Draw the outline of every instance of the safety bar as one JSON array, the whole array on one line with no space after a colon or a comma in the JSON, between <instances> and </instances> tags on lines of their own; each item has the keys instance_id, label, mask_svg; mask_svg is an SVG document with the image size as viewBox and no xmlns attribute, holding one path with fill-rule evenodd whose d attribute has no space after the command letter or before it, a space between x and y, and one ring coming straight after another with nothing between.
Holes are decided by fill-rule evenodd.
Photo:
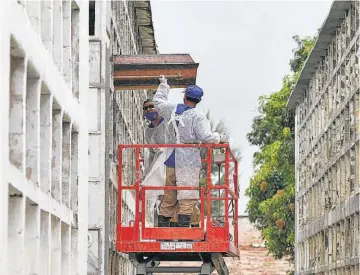
<instances>
[{"instance_id":1,"label":"safety bar","mask_svg":"<svg viewBox=\"0 0 360 275\"><path fill-rule=\"evenodd\" d=\"M225 225L229 226L229 200L234 201L234 232L235 230L234 243L237 248L238 246L238 221L236 217L238 217L238 163L232 152L231 152L229 144L122 144L118 146L118 191L119 189L118 196L118 223L117 228L119 233L122 227L121 206L122 208L122 190L133 190L137 199L135 201L135 221L134 226L139 229L141 220L143 232L145 225L145 215L141 215L140 210L140 198L144 198L146 190L201 190L201 194L200 198L201 202L201 217L202 225L199 229L203 228L204 214L205 207L207 207L207 228L211 227L211 201L220 200L225 200ZM159 187L153 186L141 186L140 171L140 164L143 160L140 156L140 150L147 148L203 148L207 149L207 153L206 158L202 159L202 162L207 164L206 186L202 187L192 187L164 186ZM225 148L225 161L223 162L225 165L225 184L219 185L213 185L212 182L211 170L212 166L212 150L217 148ZM135 184L124 186L122 180L123 173L122 169L123 157L123 149L135 149L135 172L136 170ZM234 163L233 179L234 183L234 192L229 188L230 170L230 163ZM220 189L224 189L224 197L218 198L211 197L211 190L217 190ZM145 208L145 199L142 199L141 206L143 211ZM204 201L209 202L205 205Z\"/></svg>"},{"instance_id":2,"label":"safety bar","mask_svg":"<svg viewBox=\"0 0 360 275\"><path fill-rule=\"evenodd\" d=\"M188 187L169 186L159 187L143 186L141 189L141 198L145 198L145 192L148 190L159 190L163 189L168 190L199 190L198 188ZM143 236L144 238L145 226L145 216L144 213L141 217L142 225L141 224ZM200 211L200 221L204 221L204 210L205 208L203 204L201 204ZM203 202L205 197L204 192L204 187L200 188L201 192L200 193L200 201ZM145 204L146 200L144 199L142 201L142 209L145 209ZM204 222L201 222L200 230L204 230ZM208 215L209 217L209 212Z\"/></svg>"}]
</instances>

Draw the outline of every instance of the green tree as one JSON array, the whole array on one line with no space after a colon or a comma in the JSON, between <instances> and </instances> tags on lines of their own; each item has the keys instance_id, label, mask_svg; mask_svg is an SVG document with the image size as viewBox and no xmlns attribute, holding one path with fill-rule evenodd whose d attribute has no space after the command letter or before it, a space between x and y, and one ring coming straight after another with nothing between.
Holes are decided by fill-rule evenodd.
<instances>
[{"instance_id":1,"label":"green tree","mask_svg":"<svg viewBox=\"0 0 360 275\"><path fill-rule=\"evenodd\" d=\"M247 208L250 220L262 233L262 235L271 254L278 259L285 257L293 262L294 256L295 228L295 188L294 165L294 113L286 108L287 101L291 93L292 89L298 78L301 70L311 50L315 43L315 37L308 37L301 39L297 36L292 37L298 46L294 53L294 57L290 62L292 74L284 76L282 88L278 91L267 96L261 96L259 99L258 115L253 120L251 132L247 134L247 138L251 145L259 146L259 150L254 154L253 158L254 172L250 181L250 184L246 191L246 195L250 198Z\"/></svg>"}]
</instances>

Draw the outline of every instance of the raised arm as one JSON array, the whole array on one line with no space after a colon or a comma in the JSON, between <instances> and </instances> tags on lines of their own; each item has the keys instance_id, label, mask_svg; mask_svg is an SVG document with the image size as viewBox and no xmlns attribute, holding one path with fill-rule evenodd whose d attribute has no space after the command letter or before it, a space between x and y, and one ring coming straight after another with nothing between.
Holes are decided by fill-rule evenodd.
<instances>
[{"instance_id":1,"label":"raised arm","mask_svg":"<svg viewBox=\"0 0 360 275\"><path fill-rule=\"evenodd\" d=\"M171 114L176 107L177 106L168 102L168 95L170 87L167 83L167 79L162 76L159 80L160 80L160 85L159 85L155 94L153 100L155 104L155 108L159 114L161 116L166 119L170 119L171 115Z\"/></svg>"}]
</instances>

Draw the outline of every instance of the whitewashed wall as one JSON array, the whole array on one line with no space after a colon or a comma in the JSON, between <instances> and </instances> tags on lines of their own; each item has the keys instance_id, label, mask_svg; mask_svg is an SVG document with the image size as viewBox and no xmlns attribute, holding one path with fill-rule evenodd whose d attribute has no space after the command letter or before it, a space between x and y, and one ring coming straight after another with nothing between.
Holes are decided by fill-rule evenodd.
<instances>
[{"instance_id":1,"label":"whitewashed wall","mask_svg":"<svg viewBox=\"0 0 360 275\"><path fill-rule=\"evenodd\" d=\"M88 179L88 132L86 112L88 83L88 39L87 32L88 24L88 1L12 1L8 0L0 3L1 25L0 61L1 81L0 107L1 113L1 137L0 148L1 152L0 219L0 274L86 274L87 249L88 201L87 191Z\"/></svg>"}]
</instances>

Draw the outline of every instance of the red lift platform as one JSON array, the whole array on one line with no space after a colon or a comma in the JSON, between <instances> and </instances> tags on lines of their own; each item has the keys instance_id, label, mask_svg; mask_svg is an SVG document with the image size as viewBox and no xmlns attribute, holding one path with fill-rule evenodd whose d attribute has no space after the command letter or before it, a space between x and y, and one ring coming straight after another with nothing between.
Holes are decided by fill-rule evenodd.
<instances>
[{"instance_id":1,"label":"red lift platform","mask_svg":"<svg viewBox=\"0 0 360 275\"><path fill-rule=\"evenodd\" d=\"M232 153L228 144L165 144L159 145L150 144L146 145L118 145L118 200L117 239L116 248L118 252L126 253L137 269L137 275L145 275L161 273L194 273L203 275L210 274L215 270L221 275L230 274L223 257L239 257L238 238L238 165L237 160ZM169 187L141 186L142 173L141 166L143 151L147 148L199 148L207 153L202 160L205 173L199 181L203 183L199 188L183 187ZM149 210L146 204L146 192L152 190L198 190L200 194L200 226L187 228L175 227L147 227L145 211ZM131 192L134 210L134 219L125 222L123 198L125 192ZM160 262L177 261L203 262L202 266L159 266ZM132 179L125 178L124 168L125 159L128 166L132 160L136 172ZM223 203L221 220L214 213L214 204ZM214 163L219 167L219 180L217 184L213 184ZM220 181L220 167L224 168L222 174L223 182Z\"/></svg>"}]
</instances>

